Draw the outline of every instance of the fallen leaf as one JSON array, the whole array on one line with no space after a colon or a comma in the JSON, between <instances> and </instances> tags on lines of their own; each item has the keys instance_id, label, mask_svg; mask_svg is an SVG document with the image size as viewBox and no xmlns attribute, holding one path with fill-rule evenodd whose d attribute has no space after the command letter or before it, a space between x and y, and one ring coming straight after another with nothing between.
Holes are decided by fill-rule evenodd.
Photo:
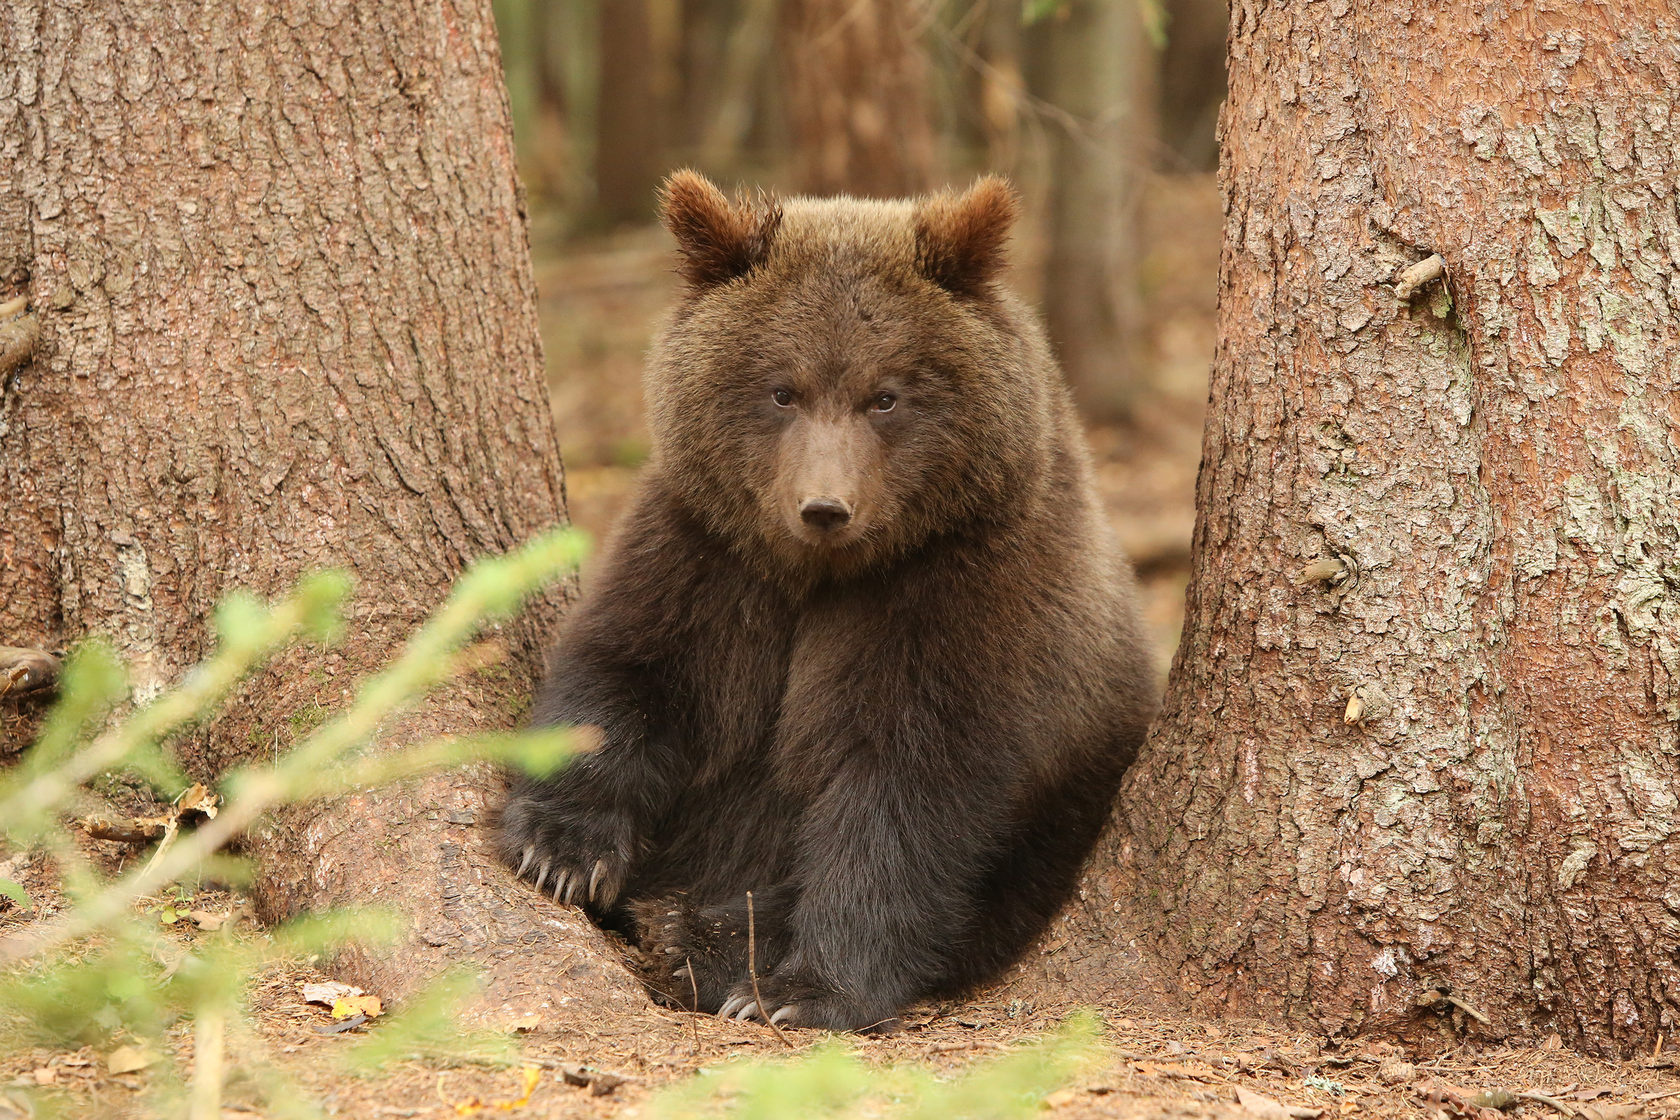
<instances>
[{"instance_id":1,"label":"fallen leaf","mask_svg":"<svg viewBox=\"0 0 1680 1120\"><path fill-rule=\"evenodd\" d=\"M49 1067L40 1067L33 1071L32 1076L35 1084L40 1085L50 1085L56 1083L56 1071Z\"/></svg>"},{"instance_id":2,"label":"fallen leaf","mask_svg":"<svg viewBox=\"0 0 1680 1120\"><path fill-rule=\"evenodd\" d=\"M559 1070L563 1080L570 1085L589 1088L592 1095L599 1096L608 1095L625 1082L626 1078L583 1066L574 1066L560 1065Z\"/></svg>"},{"instance_id":3,"label":"fallen leaf","mask_svg":"<svg viewBox=\"0 0 1680 1120\"><path fill-rule=\"evenodd\" d=\"M378 1017L382 1012L382 1002L380 997L371 995L347 996L335 1001L332 1006L331 1013L334 1019L344 1019L357 1014L370 1018Z\"/></svg>"},{"instance_id":4,"label":"fallen leaf","mask_svg":"<svg viewBox=\"0 0 1680 1120\"><path fill-rule=\"evenodd\" d=\"M123 1046L114 1050L107 1056L106 1063L108 1072L115 1074L124 1074L138 1071L158 1061L158 1055L135 1046Z\"/></svg>"},{"instance_id":5,"label":"fallen leaf","mask_svg":"<svg viewBox=\"0 0 1680 1120\"><path fill-rule=\"evenodd\" d=\"M485 1101L482 1097L474 1096L452 1103L453 1111L460 1116L474 1115L486 1111L510 1112L521 1109L528 1103L541 1078L540 1070L536 1067L526 1067L522 1070L523 1088L522 1094L517 1098L499 1101ZM442 1078L440 1074L439 1095L448 1101L443 1091Z\"/></svg>"},{"instance_id":6,"label":"fallen leaf","mask_svg":"<svg viewBox=\"0 0 1680 1120\"><path fill-rule=\"evenodd\" d=\"M1640 1104L1607 1104L1603 1105L1579 1104L1576 1108L1577 1114L1584 1120L1634 1120L1650 1115L1645 1106Z\"/></svg>"},{"instance_id":7,"label":"fallen leaf","mask_svg":"<svg viewBox=\"0 0 1680 1120\"><path fill-rule=\"evenodd\" d=\"M191 910L188 914L198 929L205 931L215 931L221 929L227 920L228 915L218 915L204 910Z\"/></svg>"},{"instance_id":8,"label":"fallen leaf","mask_svg":"<svg viewBox=\"0 0 1680 1120\"><path fill-rule=\"evenodd\" d=\"M1235 1091L1235 1097L1238 1105L1251 1115L1262 1120L1293 1120L1291 1111L1278 1101L1238 1086Z\"/></svg>"},{"instance_id":9,"label":"fallen leaf","mask_svg":"<svg viewBox=\"0 0 1680 1120\"><path fill-rule=\"evenodd\" d=\"M27 909L32 908L32 901L26 890L19 884L0 875L0 898L8 899L20 908Z\"/></svg>"},{"instance_id":10,"label":"fallen leaf","mask_svg":"<svg viewBox=\"0 0 1680 1120\"><path fill-rule=\"evenodd\" d=\"M202 784L195 782L175 801L177 816L190 812L198 812L209 818L214 818L218 812L219 797Z\"/></svg>"},{"instance_id":11,"label":"fallen leaf","mask_svg":"<svg viewBox=\"0 0 1680 1120\"><path fill-rule=\"evenodd\" d=\"M303 999L307 1003L321 1004L331 1008L338 1000L364 994L363 989L339 982L332 981L321 983L305 983L302 990Z\"/></svg>"},{"instance_id":12,"label":"fallen leaf","mask_svg":"<svg viewBox=\"0 0 1680 1120\"><path fill-rule=\"evenodd\" d=\"M1540 1045L1540 1049L1548 1051L1557 1051L1563 1049L1563 1044L1560 1035L1554 1032L1543 1041Z\"/></svg>"}]
</instances>

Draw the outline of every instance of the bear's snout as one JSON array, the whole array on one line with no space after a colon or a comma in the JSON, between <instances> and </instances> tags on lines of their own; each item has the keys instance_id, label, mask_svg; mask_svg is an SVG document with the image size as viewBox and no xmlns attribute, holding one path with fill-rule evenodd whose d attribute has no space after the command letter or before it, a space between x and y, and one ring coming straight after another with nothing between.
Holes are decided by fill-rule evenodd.
<instances>
[{"instance_id":1,"label":"bear's snout","mask_svg":"<svg viewBox=\"0 0 1680 1120\"><path fill-rule=\"evenodd\" d=\"M800 518L805 525L824 533L833 532L843 528L852 518L851 504L838 497L807 497L800 504Z\"/></svg>"}]
</instances>

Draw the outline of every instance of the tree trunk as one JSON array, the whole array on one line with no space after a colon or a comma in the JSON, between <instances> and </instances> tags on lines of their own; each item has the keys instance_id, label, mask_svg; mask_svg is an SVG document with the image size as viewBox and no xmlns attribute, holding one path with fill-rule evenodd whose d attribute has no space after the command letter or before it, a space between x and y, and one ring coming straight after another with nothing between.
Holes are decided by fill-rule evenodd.
<instances>
[{"instance_id":1,"label":"tree trunk","mask_svg":"<svg viewBox=\"0 0 1680 1120\"><path fill-rule=\"evenodd\" d=\"M211 606L233 587L272 596L311 568L342 565L359 577L347 640L332 650L295 651L241 690L223 716L185 745L185 764L201 776L279 749L390 654L475 556L503 551L564 518L564 486L541 368L526 231L489 0L314 6L308 11L115 0L74 4L15 3L0 11L0 277L26 294L40 323L40 345L9 383L0 417L0 553L7 569L0 628L13 644L50 648L102 633L132 665L137 700L157 693L207 650ZM251 839L262 870L256 898L270 919L325 905L377 900L417 917L415 942L364 974L389 992L448 959L474 954L496 961L500 995L532 994L541 965L613 976L594 933L571 913L543 906L491 864L479 835L496 777L480 769L282 815ZM505 726L527 693L538 647L568 598L560 588L502 634L512 673L469 676L423 706L391 735ZM622 977L605 985L618 998L640 998Z\"/></svg>"},{"instance_id":2,"label":"tree trunk","mask_svg":"<svg viewBox=\"0 0 1680 1120\"><path fill-rule=\"evenodd\" d=\"M596 155L597 206L604 217L612 223L647 222L653 221L655 189L663 172L663 125L654 74L658 63L649 0L609 0L600 5Z\"/></svg>"},{"instance_id":3,"label":"tree trunk","mask_svg":"<svg viewBox=\"0 0 1680 1120\"><path fill-rule=\"evenodd\" d=\"M932 182L934 157L926 58L917 31L918 12L904 0L790 0L782 6L784 98L798 163L800 188L808 193L898 197L927 190Z\"/></svg>"},{"instance_id":4,"label":"tree trunk","mask_svg":"<svg viewBox=\"0 0 1680 1120\"><path fill-rule=\"evenodd\" d=\"M1226 0L1165 0L1166 38L1155 65L1157 122L1155 138L1163 155L1170 154L1169 168L1178 171L1214 171L1218 156L1217 116L1225 95Z\"/></svg>"},{"instance_id":5,"label":"tree trunk","mask_svg":"<svg viewBox=\"0 0 1680 1120\"><path fill-rule=\"evenodd\" d=\"M1591 1051L1627 1054L1680 1025L1680 392L1680 230L1678 226L1680 23L1650 7L1616 4L1561 9L1336 2L1234 6L1230 100L1222 122L1226 215L1217 352L1204 446L1188 615L1163 714L1124 789L1117 824L1086 882L1087 908L1065 933L1091 948L1135 941L1152 950L1164 978L1202 1007L1286 1017L1330 1032L1368 1028L1444 1045L1460 1033L1534 1038L1550 1032ZM1448 271L1409 300L1395 273L1436 252Z\"/></svg>"},{"instance_id":6,"label":"tree trunk","mask_svg":"<svg viewBox=\"0 0 1680 1120\"><path fill-rule=\"evenodd\" d=\"M1047 329L1082 412L1089 418L1110 422L1128 415L1147 344L1138 280L1141 184L1153 135L1150 99L1153 60L1137 0L1072 0L1036 28L1044 55L1036 71L1040 96L1060 112L1050 122L1049 243L1045 261L1044 306Z\"/></svg>"},{"instance_id":7,"label":"tree trunk","mask_svg":"<svg viewBox=\"0 0 1680 1120\"><path fill-rule=\"evenodd\" d=\"M572 181L576 159L573 151L572 126L566 91L566 50L569 33L564 5L536 0L501 0L493 5L521 168L521 179L530 191L563 212L576 202Z\"/></svg>"}]
</instances>

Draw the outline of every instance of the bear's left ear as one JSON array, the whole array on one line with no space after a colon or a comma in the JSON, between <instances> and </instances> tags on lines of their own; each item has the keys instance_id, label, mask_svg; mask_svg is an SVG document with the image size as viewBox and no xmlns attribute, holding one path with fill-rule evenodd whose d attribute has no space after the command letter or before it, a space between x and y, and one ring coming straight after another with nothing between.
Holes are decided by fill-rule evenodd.
<instances>
[{"instance_id":1,"label":"bear's left ear","mask_svg":"<svg viewBox=\"0 0 1680 1120\"><path fill-rule=\"evenodd\" d=\"M1019 199L1007 179L988 174L962 195L946 192L929 197L918 206L915 217L917 266L927 277L955 295L967 297L978 295L1005 264L1004 247L1019 210Z\"/></svg>"},{"instance_id":2,"label":"bear's left ear","mask_svg":"<svg viewBox=\"0 0 1680 1120\"><path fill-rule=\"evenodd\" d=\"M739 198L733 203L705 177L691 170L681 170L670 176L660 189L660 212L663 222L675 238L683 258L680 272L695 290L717 284L745 274L764 259L783 217L779 205L761 196L757 204Z\"/></svg>"}]
</instances>

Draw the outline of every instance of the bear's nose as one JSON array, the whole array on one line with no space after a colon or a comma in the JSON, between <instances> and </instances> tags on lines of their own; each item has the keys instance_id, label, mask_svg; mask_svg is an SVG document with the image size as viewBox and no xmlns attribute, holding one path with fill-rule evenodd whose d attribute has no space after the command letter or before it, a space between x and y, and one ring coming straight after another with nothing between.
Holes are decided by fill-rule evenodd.
<instances>
[{"instance_id":1,"label":"bear's nose","mask_svg":"<svg viewBox=\"0 0 1680 1120\"><path fill-rule=\"evenodd\" d=\"M840 499L831 497L806 498L800 506L800 517L805 524L822 532L830 532L840 529L850 520L852 511L849 504Z\"/></svg>"}]
</instances>

